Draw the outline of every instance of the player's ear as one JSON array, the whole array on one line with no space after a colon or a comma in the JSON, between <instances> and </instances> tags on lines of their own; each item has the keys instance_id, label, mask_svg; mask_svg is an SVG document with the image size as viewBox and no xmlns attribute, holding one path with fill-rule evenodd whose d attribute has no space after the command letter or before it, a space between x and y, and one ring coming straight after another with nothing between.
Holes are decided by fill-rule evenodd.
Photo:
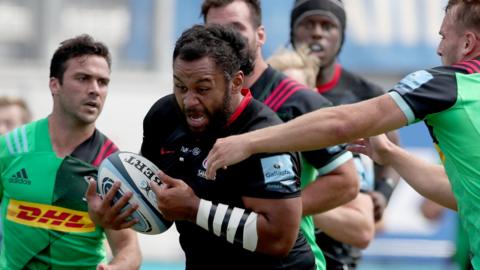
<instances>
[{"instance_id":1,"label":"player's ear","mask_svg":"<svg viewBox=\"0 0 480 270\"><path fill-rule=\"evenodd\" d=\"M238 93L242 90L244 82L244 75L242 71L238 71L233 77L231 82L232 84L232 94Z\"/></svg>"},{"instance_id":2,"label":"player's ear","mask_svg":"<svg viewBox=\"0 0 480 270\"><path fill-rule=\"evenodd\" d=\"M261 25L256 29L257 41L257 46L262 47L265 43L267 38L265 29L263 25Z\"/></svg>"},{"instance_id":3,"label":"player's ear","mask_svg":"<svg viewBox=\"0 0 480 270\"><path fill-rule=\"evenodd\" d=\"M58 92L60 88L60 82L57 78L53 77L51 77L49 81L49 86L52 96L56 95Z\"/></svg>"},{"instance_id":4,"label":"player's ear","mask_svg":"<svg viewBox=\"0 0 480 270\"><path fill-rule=\"evenodd\" d=\"M468 55L477 51L474 51L479 49L477 47L479 46L478 41L477 41L479 37L473 32L471 31L467 31L465 34L465 38L463 43L463 47L462 50L464 55Z\"/></svg>"}]
</instances>

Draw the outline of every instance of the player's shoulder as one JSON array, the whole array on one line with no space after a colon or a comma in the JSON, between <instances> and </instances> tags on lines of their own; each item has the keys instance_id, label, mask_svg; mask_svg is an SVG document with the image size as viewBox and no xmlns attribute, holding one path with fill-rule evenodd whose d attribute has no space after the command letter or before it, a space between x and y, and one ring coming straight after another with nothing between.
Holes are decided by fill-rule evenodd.
<instances>
[{"instance_id":1,"label":"player's shoulder","mask_svg":"<svg viewBox=\"0 0 480 270\"><path fill-rule=\"evenodd\" d=\"M451 65L445 66L439 66L431 69L429 70L433 73L443 73L458 74L456 73L465 74L471 74L480 73L480 60L475 59L471 59L469 60L461 61Z\"/></svg>"},{"instance_id":2,"label":"player's shoulder","mask_svg":"<svg viewBox=\"0 0 480 270\"><path fill-rule=\"evenodd\" d=\"M360 91L363 95L367 94L371 96L377 96L385 93L385 90L379 85L375 83L356 73L350 71L346 69L342 69L342 75L341 80L344 80L344 84L345 82L349 88L355 91Z\"/></svg>"},{"instance_id":3,"label":"player's shoulder","mask_svg":"<svg viewBox=\"0 0 480 270\"><path fill-rule=\"evenodd\" d=\"M48 123L47 118L35 121L25 124L14 129L1 136L0 137L0 155L9 155L24 154L29 152L33 152L39 150L45 150L43 149L36 149L49 143L48 130ZM42 132L45 134L37 134Z\"/></svg>"},{"instance_id":4,"label":"player's shoulder","mask_svg":"<svg viewBox=\"0 0 480 270\"><path fill-rule=\"evenodd\" d=\"M317 109L332 106L332 103L326 98L315 90L314 90L307 88L302 88L304 89L300 89L294 93L291 97L291 99L297 103L306 105L314 110Z\"/></svg>"},{"instance_id":5,"label":"player's shoulder","mask_svg":"<svg viewBox=\"0 0 480 270\"><path fill-rule=\"evenodd\" d=\"M243 113L247 115L243 118L248 119L245 123L243 128L249 131L263 128L279 124L283 122L273 110L269 107L263 103L255 99L252 99L249 105L247 110Z\"/></svg>"},{"instance_id":6,"label":"player's shoulder","mask_svg":"<svg viewBox=\"0 0 480 270\"><path fill-rule=\"evenodd\" d=\"M175 119L178 111L178 106L175 100L175 96L173 94L169 94L157 100L151 107L147 113L145 117L144 122L157 121L160 119L163 121L171 121Z\"/></svg>"}]
</instances>

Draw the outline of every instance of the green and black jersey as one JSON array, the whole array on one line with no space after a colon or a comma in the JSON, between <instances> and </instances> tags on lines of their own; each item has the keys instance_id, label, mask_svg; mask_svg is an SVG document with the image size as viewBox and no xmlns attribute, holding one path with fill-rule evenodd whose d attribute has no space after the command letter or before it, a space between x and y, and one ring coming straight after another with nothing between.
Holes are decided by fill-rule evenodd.
<instances>
[{"instance_id":1,"label":"green and black jersey","mask_svg":"<svg viewBox=\"0 0 480 270\"><path fill-rule=\"evenodd\" d=\"M409 75L399 82L389 93L403 112L410 123L424 120L439 151L458 204L459 214L469 239L473 254L472 264L476 269L480 269L480 137L480 58L463 62L450 66L418 71Z\"/></svg>"},{"instance_id":2,"label":"green and black jersey","mask_svg":"<svg viewBox=\"0 0 480 270\"><path fill-rule=\"evenodd\" d=\"M15 129L0 138L0 181L1 211L4 235L0 260L0 269L95 269L96 265L105 259L105 252L103 244L104 234L103 229L94 225L88 216L88 208L84 195L88 184L86 176L96 176L98 166L103 159L118 149L106 136L97 130L70 155L60 159L53 150L48 129L48 119L43 119Z\"/></svg>"}]
</instances>

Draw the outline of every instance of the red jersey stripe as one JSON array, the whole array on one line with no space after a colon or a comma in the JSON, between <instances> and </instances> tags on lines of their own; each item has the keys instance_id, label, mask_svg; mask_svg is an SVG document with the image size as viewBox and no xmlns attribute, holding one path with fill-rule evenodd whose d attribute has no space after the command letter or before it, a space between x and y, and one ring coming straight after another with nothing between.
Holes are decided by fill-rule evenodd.
<instances>
[{"instance_id":1,"label":"red jersey stripe","mask_svg":"<svg viewBox=\"0 0 480 270\"><path fill-rule=\"evenodd\" d=\"M236 109L235 111L228 120L226 124L226 126L228 126L234 122L240 115L245 109L252 99L253 98L249 89L244 88L244 89L241 90L241 92L244 97L239 105Z\"/></svg>"},{"instance_id":2,"label":"red jersey stripe","mask_svg":"<svg viewBox=\"0 0 480 270\"><path fill-rule=\"evenodd\" d=\"M321 94L329 91L333 89L338 83L340 79L342 69L340 64L336 64L335 67L333 78L328 82L322 85L317 86L317 91Z\"/></svg>"},{"instance_id":3,"label":"red jersey stripe","mask_svg":"<svg viewBox=\"0 0 480 270\"><path fill-rule=\"evenodd\" d=\"M272 92L264 102L267 106L271 101L271 100L275 98L276 94L277 91L281 91L282 88L283 90L284 85L290 81L288 80L283 80Z\"/></svg>"},{"instance_id":4,"label":"red jersey stripe","mask_svg":"<svg viewBox=\"0 0 480 270\"><path fill-rule=\"evenodd\" d=\"M479 73L480 71L480 61L476 60L470 60L472 61L468 61L464 63L466 64L472 68L474 71L475 69L475 73Z\"/></svg>"},{"instance_id":5,"label":"red jersey stripe","mask_svg":"<svg viewBox=\"0 0 480 270\"><path fill-rule=\"evenodd\" d=\"M472 69L463 62L461 63L459 63L452 66L454 67L458 67L456 68L462 69L466 71L468 71L466 72L470 74L474 73L473 69Z\"/></svg>"},{"instance_id":6,"label":"red jersey stripe","mask_svg":"<svg viewBox=\"0 0 480 270\"><path fill-rule=\"evenodd\" d=\"M283 96L281 100L274 105L272 109L276 112L276 111L280 110L279 109L288 98L296 92L301 89L305 87L301 85L297 85L290 91Z\"/></svg>"},{"instance_id":7,"label":"red jersey stripe","mask_svg":"<svg viewBox=\"0 0 480 270\"><path fill-rule=\"evenodd\" d=\"M271 97L270 95L271 99L268 103L266 101L265 103L266 105L273 109L275 107L279 100L281 100L283 96L288 94L291 90L295 88L299 85L298 82L288 78L286 78L283 80L288 82L280 89L281 88L276 88L274 92L272 92Z\"/></svg>"},{"instance_id":8,"label":"red jersey stripe","mask_svg":"<svg viewBox=\"0 0 480 270\"><path fill-rule=\"evenodd\" d=\"M108 148L113 144L108 138L102 146L97 156L93 162L92 165L97 166L99 166L101 162L102 162L105 157L105 153Z\"/></svg>"}]
</instances>

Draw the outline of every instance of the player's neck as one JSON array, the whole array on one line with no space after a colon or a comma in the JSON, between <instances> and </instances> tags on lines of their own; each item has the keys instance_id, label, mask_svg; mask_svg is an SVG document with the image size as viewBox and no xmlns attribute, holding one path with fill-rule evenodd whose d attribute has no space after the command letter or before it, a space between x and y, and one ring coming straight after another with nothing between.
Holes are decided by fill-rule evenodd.
<instances>
[{"instance_id":1,"label":"player's neck","mask_svg":"<svg viewBox=\"0 0 480 270\"><path fill-rule=\"evenodd\" d=\"M75 149L77 147L86 140L94 133L95 129L94 123L87 125L81 125L70 120L65 117L59 117L53 113L49 117L49 133L54 151L58 157L64 157L72 153Z\"/></svg>"},{"instance_id":2,"label":"player's neck","mask_svg":"<svg viewBox=\"0 0 480 270\"><path fill-rule=\"evenodd\" d=\"M254 69L248 77L247 75L244 85L247 88L251 88L251 87L258 79L268 67L268 65L265 61L261 55L259 56L257 56L257 57L254 64L255 64Z\"/></svg>"},{"instance_id":3,"label":"player's neck","mask_svg":"<svg viewBox=\"0 0 480 270\"><path fill-rule=\"evenodd\" d=\"M323 85L332 81L334 77L337 63L338 62L334 61L332 63L326 66L321 67L318 73L317 78L317 86L319 86Z\"/></svg>"}]
</instances>

